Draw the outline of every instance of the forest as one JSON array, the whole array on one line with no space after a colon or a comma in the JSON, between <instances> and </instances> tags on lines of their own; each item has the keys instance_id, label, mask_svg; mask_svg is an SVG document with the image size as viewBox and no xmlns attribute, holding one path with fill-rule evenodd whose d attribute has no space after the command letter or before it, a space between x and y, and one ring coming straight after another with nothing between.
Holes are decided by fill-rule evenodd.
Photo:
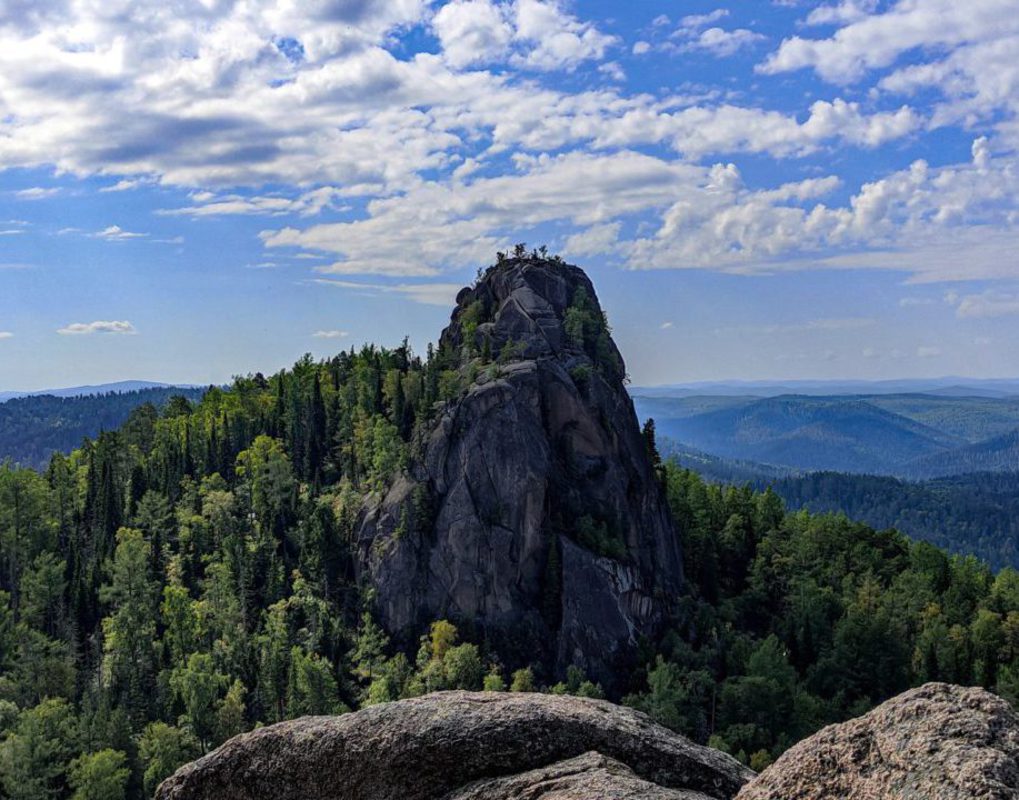
<instances>
[{"instance_id":1,"label":"forest","mask_svg":"<svg viewBox=\"0 0 1019 800\"><path fill-rule=\"evenodd\" d=\"M17 464L44 470L55 451L68 452L81 444L86 437L95 438L102 430L113 430L121 426L135 408L148 402L160 409L173 395L180 395L192 400L200 399L205 390L195 389L154 387L131 391L113 391L72 396L36 395L13 398L0 402L0 461L8 459Z\"/></svg>"},{"instance_id":2,"label":"forest","mask_svg":"<svg viewBox=\"0 0 1019 800\"><path fill-rule=\"evenodd\" d=\"M68 455L54 454L43 471L4 465L0 477L0 793L11 800L146 798L171 771L241 731L300 715L334 713L445 688L604 694L578 668L550 676L538 664L509 670L463 620L435 620L415 649L398 650L371 616L371 587L358 587L353 571L354 521L364 498L383 489L419 449L430 419L472 380L441 347L419 358L406 343L394 350L366 347L317 363L307 356L277 375L238 377L228 389L210 388L198 402L179 395L160 408L144 403L117 429L103 432ZM641 664L619 682L629 688L620 699L691 738L727 750L758 769L823 724L853 716L910 685L933 679L982 684L1014 700L1019 694L1019 573L1005 568L995 575L984 563L830 514L788 513L775 492L710 485L692 471L657 462L682 542L688 590L663 638L642 644ZM644 427L648 451L657 459L653 424Z\"/></svg>"}]
</instances>

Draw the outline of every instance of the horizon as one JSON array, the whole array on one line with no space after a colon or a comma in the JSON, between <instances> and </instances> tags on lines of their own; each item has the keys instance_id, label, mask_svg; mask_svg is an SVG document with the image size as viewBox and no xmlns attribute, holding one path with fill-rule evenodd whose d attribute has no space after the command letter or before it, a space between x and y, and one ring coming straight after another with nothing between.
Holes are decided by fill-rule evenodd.
<instances>
[{"instance_id":1,"label":"horizon","mask_svg":"<svg viewBox=\"0 0 1019 800\"><path fill-rule=\"evenodd\" d=\"M827 385L858 385L862 386L904 383L925 383L943 385L945 389L961 385L964 389L966 381L980 384L1013 383L1019 384L1019 376L982 377L955 375L942 375L929 377L907 377L879 379L827 378L823 379L797 378L750 380L738 378L653 384L642 384L631 380L628 385L629 392L657 389L692 389L718 387L780 387L784 385L822 388ZM257 370L243 375L233 375L226 379L207 382L181 381L171 382L157 379L141 378L125 378L107 381L61 386L49 386L38 388L14 388L0 387L0 402L14 398L9 395L25 396L76 390L96 390L107 391L112 387L125 384L145 384L140 388L169 388L204 389L212 386L229 387L234 379L261 372L264 376L269 377L277 371ZM292 362L281 369L292 366Z\"/></svg>"},{"instance_id":2,"label":"horizon","mask_svg":"<svg viewBox=\"0 0 1019 800\"><path fill-rule=\"evenodd\" d=\"M353 5L317 0L302 7L137 3L126 13L46 3L0 11L0 374L11 387L101 384L157 372L165 383L222 383L232 375L279 370L306 351L318 358L368 342L394 347L406 334L419 354L444 326L458 288L517 240L546 245L590 273L636 385L684 382L931 379L950 374L1018 375L1019 367L1019 70L1009 55L1019 43L1019 22L1010 0L861 0L742 2L649 2L624 10L606 0L368 0Z\"/></svg>"}]
</instances>

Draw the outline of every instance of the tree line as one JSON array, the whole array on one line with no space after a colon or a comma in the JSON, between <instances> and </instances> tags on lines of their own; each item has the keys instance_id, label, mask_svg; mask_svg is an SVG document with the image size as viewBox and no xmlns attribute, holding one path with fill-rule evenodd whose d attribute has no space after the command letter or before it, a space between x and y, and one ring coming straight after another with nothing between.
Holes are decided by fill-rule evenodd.
<instances>
[{"instance_id":1,"label":"tree line","mask_svg":"<svg viewBox=\"0 0 1019 800\"><path fill-rule=\"evenodd\" d=\"M367 347L318 362L306 357L274 376L245 376L192 402L184 397L138 407L120 428L103 433L68 455L55 454L44 471L0 466L0 794L13 800L143 798L177 767L245 729L303 715L334 713L445 688L561 692L597 697L604 693L575 667L552 677L537 664L509 670L466 621L436 620L410 651L395 647L371 615L371 587L357 584L354 573L356 517L366 496L383 490L416 452L441 405L465 391L473 369L498 369L500 354L429 352L421 359L405 344L392 350ZM1006 569L995 575L983 563L835 516L786 511L775 492L711 485L671 462L658 467L682 541L689 592L676 600L676 617L660 641L643 643L642 667L619 682L630 687L624 700L684 734L734 753L758 768L822 724L856 714L911 684L931 679L981 683L1013 699L1019 691L1019 573ZM598 354L603 329L581 297L570 334ZM427 516L430 498L420 497L414 513ZM645 430L647 448L655 456L654 431Z\"/></svg>"}]
</instances>

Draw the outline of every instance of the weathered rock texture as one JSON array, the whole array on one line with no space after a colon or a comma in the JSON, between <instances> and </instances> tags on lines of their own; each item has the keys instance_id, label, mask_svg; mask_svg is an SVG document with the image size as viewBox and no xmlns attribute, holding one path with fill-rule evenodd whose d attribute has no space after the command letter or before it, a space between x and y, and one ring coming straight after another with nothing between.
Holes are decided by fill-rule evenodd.
<instances>
[{"instance_id":1,"label":"weathered rock texture","mask_svg":"<svg viewBox=\"0 0 1019 800\"><path fill-rule=\"evenodd\" d=\"M437 617L471 623L511 667L524 660L543 663L560 673L573 664L607 685L623 673L639 636L654 634L682 584L679 544L623 381L623 362L605 327L593 286L580 268L543 259L510 259L491 269L475 287L460 291L450 325L442 335L440 352L470 385L442 408L406 475L364 511L358 525L361 578L375 590L378 617L389 633L408 645ZM588 310L586 332L577 320Z\"/></svg>"},{"instance_id":2,"label":"weathered rock texture","mask_svg":"<svg viewBox=\"0 0 1019 800\"><path fill-rule=\"evenodd\" d=\"M446 692L374 707L339 717L309 717L268 727L236 737L206 757L182 768L158 788L157 800L475 800L515 797L548 800L721 800L731 798L753 774L726 754L696 745L649 720L644 714L604 702L571 697L530 694Z\"/></svg>"},{"instance_id":3,"label":"weathered rock texture","mask_svg":"<svg viewBox=\"0 0 1019 800\"><path fill-rule=\"evenodd\" d=\"M449 795L443 800L538 800L635 800L711 800L711 796L692 790L666 788L640 778L624 764L595 752L590 752L580 756L514 776L479 781Z\"/></svg>"},{"instance_id":4,"label":"weathered rock texture","mask_svg":"<svg viewBox=\"0 0 1019 800\"><path fill-rule=\"evenodd\" d=\"M979 798L986 800L1015 800L1019 795L1019 718L1006 701L984 690L932 682L891 699L864 716L842 724L830 726L790 749L738 795L738 800L956 800Z\"/></svg>"}]
</instances>

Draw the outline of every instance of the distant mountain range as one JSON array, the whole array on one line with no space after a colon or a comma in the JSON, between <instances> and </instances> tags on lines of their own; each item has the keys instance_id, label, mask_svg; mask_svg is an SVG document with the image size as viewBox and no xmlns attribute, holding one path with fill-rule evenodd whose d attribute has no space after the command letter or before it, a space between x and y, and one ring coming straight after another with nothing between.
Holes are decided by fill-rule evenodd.
<instances>
[{"instance_id":1,"label":"distant mountain range","mask_svg":"<svg viewBox=\"0 0 1019 800\"><path fill-rule=\"evenodd\" d=\"M956 397L998 397L1019 396L1019 379L978 379L952 376L942 378L869 381L837 380L693 382L647 387L631 387L631 394L660 397L721 396L746 396L771 397L790 394L816 396L906 394L923 394Z\"/></svg>"},{"instance_id":2,"label":"distant mountain range","mask_svg":"<svg viewBox=\"0 0 1019 800\"><path fill-rule=\"evenodd\" d=\"M123 393L139 391L147 389L163 389L176 388L189 389L202 388L194 384L173 384L158 382L134 380L127 380L118 382L34 391L0 391L0 402L17 398L44 395L63 398L85 396L112 393Z\"/></svg>"},{"instance_id":3,"label":"distant mountain range","mask_svg":"<svg viewBox=\"0 0 1019 800\"><path fill-rule=\"evenodd\" d=\"M889 475L902 478L921 479L983 471L1019 471L1019 396L959 396L915 393L821 396L803 395L755 396L714 395L702 396L643 396L637 391L635 402L640 417L654 417L659 434L709 457L742 464L737 471L753 470L755 462L761 473L824 471Z\"/></svg>"}]
</instances>

